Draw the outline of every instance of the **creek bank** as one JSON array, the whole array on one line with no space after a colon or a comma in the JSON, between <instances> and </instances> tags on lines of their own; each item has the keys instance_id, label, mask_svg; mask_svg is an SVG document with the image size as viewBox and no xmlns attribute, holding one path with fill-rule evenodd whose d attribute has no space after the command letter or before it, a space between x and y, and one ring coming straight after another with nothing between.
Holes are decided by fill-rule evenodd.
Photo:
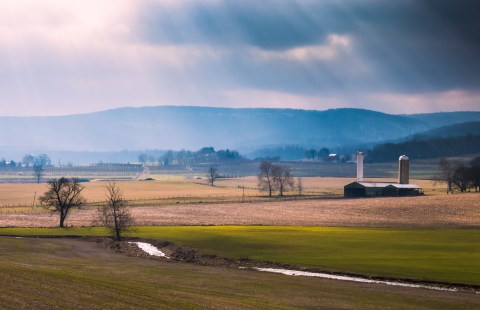
<instances>
[{"instance_id":1,"label":"creek bank","mask_svg":"<svg viewBox=\"0 0 480 310\"><path fill-rule=\"evenodd\" d=\"M235 259L217 256L218 255L207 254L190 247L176 244L169 241L138 238L125 238L125 240L120 242L108 237L82 237L83 240L94 241L125 255L167 261L172 261L190 263L206 266L243 269L250 270L279 273L291 276L305 276L336 280L387 285L454 292L458 291L469 292L480 294L480 285L470 285L459 283L452 283L433 281L415 280L415 279L372 276L351 273L327 271L316 268L313 268L269 261L259 261L246 258ZM164 255L150 255L139 247L136 243L145 243L150 245Z\"/></svg>"}]
</instances>

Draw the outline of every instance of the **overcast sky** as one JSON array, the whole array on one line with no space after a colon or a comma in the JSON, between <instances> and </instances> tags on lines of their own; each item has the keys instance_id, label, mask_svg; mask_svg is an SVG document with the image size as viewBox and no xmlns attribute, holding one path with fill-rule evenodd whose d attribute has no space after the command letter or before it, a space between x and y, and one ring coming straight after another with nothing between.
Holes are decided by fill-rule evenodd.
<instances>
[{"instance_id":1,"label":"overcast sky","mask_svg":"<svg viewBox=\"0 0 480 310\"><path fill-rule=\"evenodd\" d=\"M342 107L366 108L389 113L410 113L465 110L480 110L480 1L473 0L227 0L0 0L0 115L55 115L90 112L126 106L173 105L197 105L227 107L265 107L315 109L321 110Z\"/></svg>"}]
</instances>

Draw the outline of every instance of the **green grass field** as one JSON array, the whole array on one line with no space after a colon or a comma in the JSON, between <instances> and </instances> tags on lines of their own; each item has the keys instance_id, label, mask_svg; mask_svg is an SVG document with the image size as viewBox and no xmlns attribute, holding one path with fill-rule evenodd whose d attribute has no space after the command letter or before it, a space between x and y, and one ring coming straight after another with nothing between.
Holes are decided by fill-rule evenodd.
<instances>
[{"instance_id":1,"label":"green grass field","mask_svg":"<svg viewBox=\"0 0 480 310\"><path fill-rule=\"evenodd\" d=\"M480 234L480 230L407 229L334 228L324 227L229 226L189 226L185 227L139 227L129 235L137 237L169 240L177 243L191 246L205 252L227 257L274 261L329 270L380 276L419 279L480 285ZM58 229L54 228L34 229L2 228L0 234L19 235L104 235L106 230L99 228L80 228Z\"/></svg>"},{"instance_id":2,"label":"green grass field","mask_svg":"<svg viewBox=\"0 0 480 310\"><path fill-rule=\"evenodd\" d=\"M455 293L325 280L302 277L292 277L245 270L201 266L124 256L95 243L68 239L0 238L0 309L206 309L378 309L474 309L480 307L480 300L476 294L459 292Z\"/></svg>"}]
</instances>

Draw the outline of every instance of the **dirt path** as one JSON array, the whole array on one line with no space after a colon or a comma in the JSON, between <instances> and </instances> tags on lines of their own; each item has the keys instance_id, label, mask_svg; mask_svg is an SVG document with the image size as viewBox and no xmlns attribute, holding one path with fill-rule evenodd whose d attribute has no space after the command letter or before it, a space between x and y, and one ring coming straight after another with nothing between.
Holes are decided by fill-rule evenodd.
<instances>
[{"instance_id":1,"label":"dirt path","mask_svg":"<svg viewBox=\"0 0 480 310\"><path fill-rule=\"evenodd\" d=\"M145 179L149 177L150 175L150 171L148 167L144 165L142 172L138 173L133 179L133 180L137 181Z\"/></svg>"}]
</instances>

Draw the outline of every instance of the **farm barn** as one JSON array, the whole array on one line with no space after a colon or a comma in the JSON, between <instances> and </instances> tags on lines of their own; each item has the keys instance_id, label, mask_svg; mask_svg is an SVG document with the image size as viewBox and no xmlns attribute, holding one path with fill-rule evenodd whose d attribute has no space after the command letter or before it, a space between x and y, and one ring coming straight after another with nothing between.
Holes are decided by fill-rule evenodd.
<instances>
[{"instance_id":1,"label":"farm barn","mask_svg":"<svg viewBox=\"0 0 480 310\"><path fill-rule=\"evenodd\" d=\"M385 183L375 182L369 182L358 181L350 183L344 186L344 197L363 197L386 196L413 196L422 194L422 189L420 186L413 184Z\"/></svg>"},{"instance_id":2,"label":"farm barn","mask_svg":"<svg viewBox=\"0 0 480 310\"><path fill-rule=\"evenodd\" d=\"M409 184L409 158L404 155L400 156L399 163L398 182L367 182L363 181L363 152L357 152L357 181L351 183L344 186L344 197L364 197L387 196L414 196L423 194L422 189L420 186L413 184Z\"/></svg>"}]
</instances>

